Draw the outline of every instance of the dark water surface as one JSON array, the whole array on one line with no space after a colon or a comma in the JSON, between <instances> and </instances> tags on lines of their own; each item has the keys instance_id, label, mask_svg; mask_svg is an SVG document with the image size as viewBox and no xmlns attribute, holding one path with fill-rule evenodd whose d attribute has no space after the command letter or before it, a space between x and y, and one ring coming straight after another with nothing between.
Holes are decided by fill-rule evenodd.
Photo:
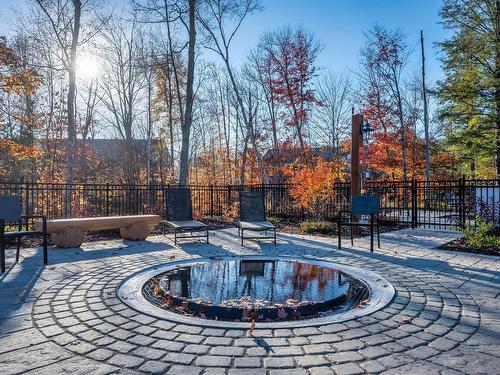
<instances>
[{"instance_id":1,"label":"dark water surface","mask_svg":"<svg viewBox=\"0 0 500 375\"><path fill-rule=\"evenodd\" d=\"M292 300L302 302L320 302L340 298L348 292L352 282L357 281L348 275L337 270L312 264L289 260L217 260L195 264L166 272L159 277L160 288L169 295L199 302L206 302L216 305L237 305L242 301L264 306L288 303Z\"/></svg>"}]
</instances>

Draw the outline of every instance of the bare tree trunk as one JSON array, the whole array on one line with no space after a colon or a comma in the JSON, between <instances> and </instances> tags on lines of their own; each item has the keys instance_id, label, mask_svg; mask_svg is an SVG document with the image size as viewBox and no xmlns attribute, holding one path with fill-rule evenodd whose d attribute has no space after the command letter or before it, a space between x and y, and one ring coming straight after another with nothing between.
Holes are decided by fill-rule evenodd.
<instances>
[{"instance_id":1,"label":"bare tree trunk","mask_svg":"<svg viewBox=\"0 0 500 375\"><path fill-rule=\"evenodd\" d=\"M188 183L189 171L189 150L190 134L192 122L193 101L194 97L193 87L194 81L195 55L195 51L196 29L195 25L196 13L196 0L189 0L189 34L188 57L187 82L186 85L186 102L184 118L182 126L182 140L180 158L180 167L179 182L182 186Z\"/></svg>"},{"instance_id":2,"label":"bare tree trunk","mask_svg":"<svg viewBox=\"0 0 500 375\"><path fill-rule=\"evenodd\" d=\"M500 179L500 0L496 0L495 3L496 16L495 21L495 36L496 40L495 47L495 101L496 105L495 114L496 140L496 177Z\"/></svg>"},{"instance_id":3,"label":"bare tree trunk","mask_svg":"<svg viewBox=\"0 0 500 375\"><path fill-rule=\"evenodd\" d=\"M425 78L425 63L424 44L423 31L421 29L421 45L422 67L422 94L424 110L424 121L425 143L425 173L426 181L430 181L430 145L429 124L429 120L427 98L427 92Z\"/></svg>"},{"instance_id":4,"label":"bare tree trunk","mask_svg":"<svg viewBox=\"0 0 500 375\"><path fill-rule=\"evenodd\" d=\"M238 104L240 108L244 124L246 125L247 131L250 135L250 140L252 143L252 148L254 149L256 158L258 163L262 170L261 171L263 179L263 182L267 184L269 181L267 173L263 167L263 162L261 154L258 150L255 137L251 135L253 132L253 128L250 122L251 113L250 115L251 108L248 109L248 114L246 113L242 98L241 97L239 89L235 79L231 68L228 59L223 57L226 66L236 97Z\"/></svg>"},{"instance_id":5,"label":"bare tree trunk","mask_svg":"<svg viewBox=\"0 0 500 375\"><path fill-rule=\"evenodd\" d=\"M257 161L259 166L264 183L268 183L267 175L266 175L264 166L262 158L260 155L260 153L256 147L257 145L255 133L255 128L257 116L258 106L258 101L255 106L255 110L252 109L252 95L253 94L249 93L249 119L248 117L249 125L250 137L254 151L257 157Z\"/></svg>"},{"instance_id":6,"label":"bare tree trunk","mask_svg":"<svg viewBox=\"0 0 500 375\"><path fill-rule=\"evenodd\" d=\"M251 109L246 110L244 105L242 96L231 67L229 60L229 48L234 36L239 28L244 18L258 8L258 2L253 0L237 1L214 1L204 0L207 5L206 10L206 14L197 13L200 22L210 39L212 39L213 45L210 49L219 54L223 61L227 70L236 98L237 104L241 112L242 119L251 142L259 165L263 165L262 157L257 147L255 137L250 136L252 131L249 121ZM225 30L224 24L225 18L231 15L235 16L232 20L234 27L231 31ZM264 183L268 183L268 177L264 168L262 172ZM206 16L212 16L215 21L215 26L208 22Z\"/></svg>"},{"instance_id":7,"label":"bare tree trunk","mask_svg":"<svg viewBox=\"0 0 500 375\"><path fill-rule=\"evenodd\" d=\"M75 103L76 83L76 65L78 41L80 29L81 5L81 0L73 0L74 8L74 22L71 42L70 61L69 59L68 70L69 76L67 100L67 151L66 174L66 183L71 185L74 181L74 171L76 147L77 138L76 129L76 119L74 101ZM72 189L66 189L66 192L64 210L64 216L68 218L71 214L71 205Z\"/></svg>"},{"instance_id":8,"label":"bare tree trunk","mask_svg":"<svg viewBox=\"0 0 500 375\"><path fill-rule=\"evenodd\" d=\"M74 103L76 90L76 67L77 51L80 28L81 6L81 0L73 0L74 8L74 24L71 43L71 48L69 64L68 68L69 78L67 100L67 135L68 133L67 164L66 183L71 185L74 181L74 170L76 146L77 135L76 132L76 120Z\"/></svg>"},{"instance_id":9,"label":"bare tree trunk","mask_svg":"<svg viewBox=\"0 0 500 375\"><path fill-rule=\"evenodd\" d=\"M169 158L168 160L169 168L171 168L171 180L173 181L175 177L174 158L174 139L173 120L174 122L173 115L173 100L174 94L173 94L171 70L168 59L166 65L167 81L167 85L168 93L165 94L168 99L168 126L169 130L170 152Z\"/></svg>"},{"instance_id":10,"label":"bare tree trunk","mask_svg":"<svg viewBox=\"0 0 500 375\"><path fill-rule=\"evenodd\" d=\"M244 147L242 153L242 155L240 167L240 177L239 181L240 185L244 185L245 181L246 166L248 151L248 144L249 136L250 134L248 133L244 141Z\"/></svg>"},{"instance_id":11,"label":"bare tree trunk","mask_svg":"<svg viewBox=\"0 0 500 375\"><path fill-rule=\"evenodd\" d=\"M79 159L77 163L77 167L80 175L83 181L87 181L88 173L88 163L87 156L84 151L85 149L85 142L88 138L90 132L91 132L94 119L95 109L97 98L97 83L92 82L88 89L88 95L85 100L85 114L84 125L81 132L82 148Z\"/></svg>"},{"instance_id":12,"label":"bare tree trunk","mask_svg":"<svg viewBox=\"0 0 500 375\"><path fill-rule=\"evenodd\" d=\"M401 138L402 160L402 165L403 181L407 182L407 154L406 135L403 114L402 100L398 83L396 86L397 100L398 112L398 116L400 124L401 132Z\"/></svg>"},{"instance_id":13,"label":"bare tree trunk","mask_svg":"<svg viewBox=\"0 0 500 375\"><path fill-rule=\"evenodd\" d=\"M150 72L147 72L146 77L147 75L147 85L148 83L147 90L148 93L147 98L147 103L148 109L147 107L148 116L147 139L147 156L146 154L147 161L146 170L147 168L146 178L147 184L150 185L152 184L152 112L151 108L152 98L152 85Z\"/></svg>"}]
</instances>

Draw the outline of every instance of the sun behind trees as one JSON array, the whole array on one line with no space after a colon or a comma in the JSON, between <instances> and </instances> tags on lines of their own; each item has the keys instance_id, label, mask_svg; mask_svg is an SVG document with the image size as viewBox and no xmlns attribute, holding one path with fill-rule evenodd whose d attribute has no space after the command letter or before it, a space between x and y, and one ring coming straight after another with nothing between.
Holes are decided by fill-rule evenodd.
<instances>
[{"instance_id":1,"label":"sun behind trees","mask_svg":"<svg viewBox=\"0 0 500 375\"><path fill-rule=\"evenodd\" d=\"M495 63L500 53L492 43L496 14L493 8L476 12L479 18L471 18L466 10L478 10L479 2L465 1L463 9L446 0L441 13L445 26L453 31L449 40L442 43L444 77L439 83L431 82L426 90L429 110L429 158L425 152L423 100L419 56L411 47L419 41L397 29L392 30L378 24L366 29L359 65L346 72L334 72L318 63L329 40L318 40L305 26L275 25L256 38L243 59L235 60L235 46L242 41L242 27L256 20L264 4L256 0L230 1L134 0L118 8L97 7L97 2L81 2L70 0L33 0L11 36L0 43L0 178L7 180L66 182L102 182L136 184L236 184L291 183L297 185L297 199L308 205L325 193L327 186L349 178L351 107L355 107L376 130L366 145L362 165L372 179L424 179L426 163L430 163L431 178L494 177L499 173L500 146L498 70Z\"/></svg>"}]
</instances>

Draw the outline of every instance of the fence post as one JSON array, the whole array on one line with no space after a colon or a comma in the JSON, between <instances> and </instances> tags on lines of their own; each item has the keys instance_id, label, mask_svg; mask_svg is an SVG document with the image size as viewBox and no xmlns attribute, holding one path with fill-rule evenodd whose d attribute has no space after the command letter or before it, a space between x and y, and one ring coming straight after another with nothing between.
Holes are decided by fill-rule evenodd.
<instances>
[{"instance_id":1,"label":"fence post","mask_svg":"<svg viewBox=\"0 0 500 375\"><path fill-rule=\"evenodd\" d=\"M109 183L106 184L105 197L105 201L106 209L105 207L106 216L109 216Z\"/></svg>"},{"instance_id":2,"label":"fence post","mask_svg":"<svg viewBox=\"0 0 500 375\"><path fill-rule=\"evenodd\" d=\"M412 177L410 184L411 207L411 229L415 229L417 225L417 221L416 206L417 203L415 198L416 194L416 186L415 179L416 178Z\"/></svg>"},{"instance_id":3,"label":"fence post","mask_svg":"<svg viewBox=\"0 0 500 375\"><path fill-rule=\"evenodd\" d=\"M414 197L415 181L413 177L410 182L410 186L411 206L411 228L414 229L415 229L415 219L414 208L415 206ZM403 189L407 189L406 188L404 185L404 181L403 183ZM405 194L404 191L403 194Z\"/></svg>"},{"instance_id":4,"label":"fence post","mask_svg":"<svg viewBox=\"0 0 500 375\"><path fill-rule=\"evenodd\" d=\"M29 211L29 182L26 182L25 191L25 202L24 213L25 215L29 215L31 214Z\"/></svg>"},{"instance_id":5,"label":"fence post","mask_svg":"<svg viewBox=\"0 0 500 375\"><path fill-rule=\"evenodd\" d=\"M170 186L169 182L166 186L164 184L162 187L162 194L163 202L162 206L165 217L167 217L168 208L167 207L167 199L166 194L167 196L167 190L168 190Z\"/></svg>"},{"instance_id":6,"label":"fence post","mask_svg":"<svg viewBox=\"0 0 500 375\"><path fill-rule=\"evenodd\" d=\"M424 188L424 207L425 205L425 183L423 184L419 184L419 181L416 180L415 183L414 202L415 200L415 226L416 228L420 226L421 225L421 221L418 211L419 213L419 198L421 195L421 193L419 193L419 189ZM424 211L424 218L425 216L425 209Z\"/></svg>"},{"instance_id":7,"label":"fence post","mask_svg":"<svg viewBox=\"0 0 500 375\"><path fill-rule=\"evenodd\" d=\"M465 187L466 179L464 174L459 180L459 224L461 228L465 228L466 218L466 208L465 195L466 185Z\"/></svg>"},{"instance_id":8,"label":"fence post","mask_svg":"<svg viewBox=\"0 0 500 375\"><path fill-rule=\"evenodd\" d=\"M214 215L214 202L213 189L213 185L210 185L210 216L213 217Z\"/></svg>"}]
</instances>

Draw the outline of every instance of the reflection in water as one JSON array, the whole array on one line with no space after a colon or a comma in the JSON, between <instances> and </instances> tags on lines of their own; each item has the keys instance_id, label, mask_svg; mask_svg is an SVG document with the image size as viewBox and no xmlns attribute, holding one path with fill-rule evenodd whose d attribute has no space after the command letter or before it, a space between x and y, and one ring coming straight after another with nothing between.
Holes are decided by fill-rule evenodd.
<instances>
[{"instance_id":1,"label":"reflection in water","mask_svg":"<svg viewBox=\"0 0 500 375\"><path fill-rule=\"evenodd\" d=\"M224 305L229 302L243 300L253 303L258 302L264 305L281 304L291 300L300 301L322 302L343 296L349 290L351 277L336 270L311 264L285 260L218 260L216 261L204 262L170 271L161 276L160 283L162 290L172 296L186 298L191 300L202 301L216 305Z\"/></svg>"}]
</instances>

